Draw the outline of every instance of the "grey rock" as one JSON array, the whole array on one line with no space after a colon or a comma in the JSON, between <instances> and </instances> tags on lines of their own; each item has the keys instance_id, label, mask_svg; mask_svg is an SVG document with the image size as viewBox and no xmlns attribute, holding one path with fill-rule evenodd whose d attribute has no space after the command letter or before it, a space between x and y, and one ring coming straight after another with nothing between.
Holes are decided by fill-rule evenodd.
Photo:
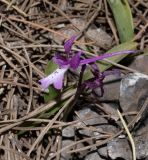
<instances>
[{"instance_id":1,"label":"grey rock","mask_svg":"<svg viewBox=\"0 0 148 160\"><path fill-rule=\"evenodd\" d=\"M112 37L103 30L104 29L98 28L94 25L92 25L87 31L86 33L89 38L95 41L95 44L102 48L107 49L105 48L109 48L112 44Z\"/></svg>"},{"instance_id":2,"label":"grey rock","mask_svg":"<svg viewBox=\"0 0 148 160\"><path fill-rule=\"evenodd\" d=\"M93 106L87 106L89 107L85 107L80 110L77 112L80 118L88 118L88 119L89 120L85 120L85 124L88 125L97 125L99 123L105 123L108 121L104 119L105 118L99 117L99 113L98 113L90 108L93 108ZM90 116L92 118L90 119L89 119Z\"/></svg>"},{"instance_id":3,"label":"grey rock","mask_svg":"<svg viewBox=\"0 0 148 160\"><path fill-rule=\"evenodd\" d=\"M79 116L79 118L77 117L75 117L76 121L78 119L82 119L87 117L87 118L91 117L91 119L85 120L81 122L80 121L77 125L78 132L82 135L87 136L96 136L96 139L99 138L100 135L102 135L102 132L106 132L111 133L109 134L115 133L117 132L117 128L112 125L110 125L106 119L102 117L101 117L99 113L96 113L98 112L93 110L90 108L94 106L88 107L90 106L83 108L77 112ZM89 128L87 129L82 129L82 126Z\"/></svg>"},{"instance_id":4,"label":"grey rock","mask_svg":"<svg viewBox=\"0 0 148 160\"><path fill-rule=\"evenodd\" d=\"M121 107L124 112L135 111L139 111L147 97L148 97L148 76L140 73L133 73L126 76L126 77L122 79L120 87L120 99L119 99ZM131 118L133 117L131 116L130 116ZM129 120L131 120L130 118Z\"/></svg>"},{"instance_id":5,"label":"grey rock","mask_svg":"<svg viewBox=\"0 0 148 160\"><path fill-rule=\"evenodd\" d=\"M104 147L101 146L98 150L99 155L102 157L103 157L107 158L108 156L107 150L107 146L102 146Z\"/></svg>"},{"instance_id":6,"label":"grey rock","mask_svg":"<svg viewBox=\"0 0 148 160\"><path fill-rule=\"evenodd\" d=\"M86 118L87 116L87 118L91 117L91 119L85 120L81 122L80 121L77 125L77 130L78 128L79 130L80 135L81 134L87 136L92 136L96 135L98 136L98 135L95 130L102 131L101 126L99 130L97 126L100 126L102 124L107 123L107 120L101 117L100 117L98 113L90 109L90 107L87 108L86 106L85 108L83 108L77 112L79 116L79 118L77 117L75 117L76 120L80 118L81 119ZM80 126L91 126L92 129L79 129L80 128L82 127Z\"/></svg>"},{"instance_id":7,"label":"grey rock","mask_svg":"<svg viewBox=\"0 0 148 160\"><path fill-rule=\"evenodd\" d=\"M97 152L95 152L88 154L85 158L85 160L105 160L101 158Z\"/></svg>"},{"instance_id":8,"label":"grey rock","mask_svg":"<svg viewBox=\"0 0 148 160\"><path fill-rule=\"evenodd\" d=\"M101 28L98 28L96 25L92 24L85 30L88 38L95 42L95 45L94 45L97 50L100 50L100 47L105 49L109 48L108 49L112 46L113 39L106 31ZM62 24L59 26L56 27L61 29L59 29L59 32L62 34L68 35L70 37L74 35L77 35L77 32L73 26L73 25L69 25L69 27L68 28ZM83 29L86 25L87 22L84 19L80 18L73 18L71 20L73 24L76 25L79 30L83 30ZM53 39L54 39L55 42L59 44L62 44L65 38L61 36L60 37L55 34L49 34L48 36ZM87 49L86 45L81 44L80 48L85 50ZM83 36L81 39L80 37L81 42L85 42L85 40ZM63 27L61 26L63 25Z\"/></svg>"},{"instance_id":9,"label":"grey rock","mask_svg":"<svg viewBox=\"0 0 148 160\"><path fill-rule=\"evenodd\" d=\"M121 139L117 138L115 139L114 139L107 144L107 148L108 154L109 157L114 160L114 159L121 158L125 159L126 160L132 160L132 154L131 149L127 140L125 139Z\"/></svg>"},{"instance_id":10,"label":"grey rock","mask_svg":"<svg viewBox=\"0 0 148 160\"><path fill-rule=\"evenodd\" d=\"M111 118L116 121L120 118L119 117L117 113L117 109L119 108L119 104L114 102L115 103L111 102L109 103L101 103L101 107L102 106L104 111L109 115L110 115Z\"/></svg>"},{"instance_id":11,"label":"grey rock","mask_svg":"<svg viewBox=\"0 0 148 160\"><path fill-rule=\"evenodd\" d=\"M81 159L81 158L86 156L88 152L87 150L81 151L82 152L77 152L77 155L74 155L70 153L67 153L70 151L76 149L84 148L85 146L81 143L79 143L77 144L67 148L66 150L62 151L60 160L68 160L77 159ZM62 143L62 149L68 146L73 144L74 143L76 142L72 140L63 140Z\"/></svg>"},{"instance_id":12,"label":"grey rock","mask_svg":"<svg viewBox=\"0 0 148 160\"><path fill-rule=\"evenodd\" d=\"M98 46L105 49L110 48L112 44L113 39L112 38L106 31L101 28L98 28L96 25L92 24L91 24L86 31L86 33L87 37L95 42L96 46ZM81 30L83 30L84 26L85 28L86 22L81 18L76 18L72 19L73 24L74 24Z\"/></svg>"},{"instance_id":13,"label":"grey rock","mask_svg":"<svg viewBox=\"0 0 148 160\"><path fill-rule=\"evenodd\" d=\"M68 126L64 128L63 128L62 132L62 136L65 137L69 138L74 137L75 133L74 128L73 126Z\"/></svg>"},{"instance_id":14,"label":"grey rock","mask_svg":"<svg viewBox=\"0 0 148 160\"><path fill-rule=\"evenodd\" d=\"M131 148L127 139L124 139L116 138L114 139L107 144L107 149L108 155L111 159L122 158L126 160L129 159L127 160L132 160L132 153ZM133 137L135 143L136 151L136 158L139 159L146 159L144 158L148 157L148 136L147 132L142 133L144 134L141 133L141 135ZM101 152L99 151L100 156L101 154L100 155ZM103 155L105 155L104 153Z\"/></svg>"},{"instance_id":15,"label":"grey rock","mask_svg":"<svg viewBox=\"0 0 148 160\"><path fill-rule=\"evenodd\" d=\"M120 78L115 76L116 75L112 75L108 76L105 78L103 87L104 89L104 94L103 96L99 98L99 100L104 101L112 101L119 100L120 88ZM95 93L99 95L100 95L100 88L96 88L98 89L95 89Z\"/></svg>"},{"instance_id":16,"label":"grey rock","mask_svg":"<svg viewBox=\"0 0 148 160\"><path fill-rule=\"evenodd\" d=\"M146 131L145 133L141 134L141 135L134 138L135 139L136 149L136 153L137 159L143 159L147 157L148 157L148 135ZM148 129L147 125L146 128Z\"/></svg>"},{"instance_id":17,"label":"grey rock","mask_svg":"<svg viewBox=\"0 0 148 160\"><path fill-rule=\"evenodd\" d=\"M69 154L66 152L70 151L70 150L75 148L75 146L71 146L73 147L69 147L66 151L65 149L61 154L61 159L59 160L67 160L72 159L72 154ZM73 143L75 142L71 140L63 140L62 143L62 148L64 148L72 144Z\"/></svg>"},{"instance_id":18,"label":"grey rock","mask_svg":"<svg viewBox=\"0 0 148 160\"><path fill-rule=\"evenodd\" d=\"M131 68L136 70L140 72L148 75L148 67L146 67L148 62L148 55L139 55L141 56L137 56L134 60L129 66Z\"/></svg>"}]
</instances>

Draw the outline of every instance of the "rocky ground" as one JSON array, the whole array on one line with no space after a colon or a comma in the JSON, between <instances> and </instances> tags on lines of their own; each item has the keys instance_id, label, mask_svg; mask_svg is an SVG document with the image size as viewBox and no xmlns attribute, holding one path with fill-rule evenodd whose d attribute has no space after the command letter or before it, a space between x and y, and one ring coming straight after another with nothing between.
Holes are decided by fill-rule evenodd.
<instances>
[{"instance_id":1,"label":"rocky ground","mask_svg":"<svg viewBox=\"0 0 148 160\"><path fill-rule=\"evenodd\" d=\"M106 0L95 1L77 0L63 0L51 1L43 0L38 1L32 0L14 0L10 1L6 0L0 0L0 100L0 160L50 160L50 159L63 160L133 160L133 151L131 139L134 141L136 159L141 160L148 160L148 69L147 65L148 61L148 4L147 0L140 1L134 0L129 1L134 24L134 36L133 40L137 43L135 49L141 51L142 54L127 57L118 63L112 61L110 68L118 68L121 72L121 76L110 75L104 79L104 95L100 98L100 89L99 87L92 91L85 92L79 95L76 100L72 101L73 96L77 93L74 87L66 88L63 92L59 91L61 95L60 99L56 98L50 98L47 102L45 99L45 94L39 85L38 80L45 76L45 70L48 62L55 53L59 52L63 52L63 42L73 35L78 35L78 38L73 49L75 51L80 49L86 51L89 55L93 50L93 54L104 53L121 43L113 14ZM73 79L77 79L79 72L70 71L67 80L68 84L73 84ZM127 126L124 126L119 114L120 112ZM132 138L129 138L126 128L127 127ZM65 108L72 108L67 111Z\"/></svg>"}]
</instances>

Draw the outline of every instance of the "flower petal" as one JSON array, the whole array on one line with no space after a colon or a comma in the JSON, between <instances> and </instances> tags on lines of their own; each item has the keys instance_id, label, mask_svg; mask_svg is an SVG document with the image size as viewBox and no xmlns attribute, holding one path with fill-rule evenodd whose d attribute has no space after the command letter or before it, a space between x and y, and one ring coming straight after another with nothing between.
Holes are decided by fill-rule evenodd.
<instances>
[{"instance_id":1,"label":"flower petal","mask_svg":"<svg viewBox=\"0 0 148 160\"><path fill-rule=\"evenodd\" d=\"M58 54L55 54L55 56L51 59L55 62L54 63L58 64L61 68L62 67L66 65L68 65L68 62L66 58L65 57Z\"/></svg>"},{"instance_id":2,"label":"flower petal","mask_svg":"<svg viewBox=\"0 0 148 160\"><path fill-rule=\"evenodd\" d=\"M108 54L110 53L106 54L105 54L98 56L86 59L80 61L80 65L88 64L94 62L98 61L96 60L101 60L107 58L120 55L125 54L129 54L136 53L139 51L133 50L128 50L124 51L115 52Z\"/></svg>"},{"instance_id":3,"label":"flower petal","mask_svg":"<svg viewBox=\"0 0 148 160\"><path fill-rule=\"evenodd\" d=\"M56 89L61 89L62 87L64 75L67 70L68 70L69 66L68 65L63 68L59 68L57 69L52 73L46 77L38 81L41 83L41 86L44 90L48 88L49 85L53 84Z\"/></svg>"},{"instance_id":4,"label":"flower petal","mask_svg":"<svg viewBox=\"0 0 148 160\"><path fill-rule=\"evenodd\" d=\"M44 90L48 88L48 86L52 84L52 82L49 77L46 77L41 79L40 78L39 82L41 86L42 89Z\"/></svg>"},{"instance_id":5,"label":"flower petal","mask_svg":"<svg viewBox=\"0 0 148 160\"><path fill-rule=\"evenodd\" d=\"M61 74L61 76L55 80L53 84L56 89L62 89L63 85L64 74Z\"/></svg>"},{"instance_id":6,"label":"flower petal","mask_svg":"<svg viewBox=\"0 0 148 160\"><path fill-rule=\"evenodd\" d=\"M74 69L78 68L78 67L80 63L80 59L82 52L83 51L80 51L74 55L69 62L71 68Z\"/></svg>"},{"instance_id":7,"label":"flower petal","mask_svg":"<svg viewBox=\"0 0 148 160\"><path fill-rule=\"evenodd\" d=\"M65 42L64 47L66 53L69 53L71 50L73 44L76 38L76 36L73 36Z\"/></svg>"}]
</instances>

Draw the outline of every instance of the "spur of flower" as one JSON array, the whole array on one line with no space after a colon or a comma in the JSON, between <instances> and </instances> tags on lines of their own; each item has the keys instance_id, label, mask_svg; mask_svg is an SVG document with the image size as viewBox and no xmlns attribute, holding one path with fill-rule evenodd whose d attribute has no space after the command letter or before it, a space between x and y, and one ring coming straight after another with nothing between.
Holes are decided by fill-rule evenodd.
<instances>
[{"instance_id":1,"label":"spur of flower","mask_svg":"<svg viewBox=\"0 0 148 160\"><path fill-rule=\"evenodd\" d=\"M69 70L67 69L76 69L80 66L94 63L99 60L103 60L103 59L111 57L116 56L123 54L125 54L138 53L134 50L129 50L116 52L105 54L99 56L95 56L91 58L82 59L81 55L85 54L81 51L78 51L78 52L74 54L72 51L72 46L76 38L76 36L72 36L70 39L65 42L64 47L65 52L66 56L61 55L59 54L55 54L55 56L51 59L55 62L54 63L58 64L59 68L57 68L54 72L50 74L46 77L39 80L39 82L41 86L42 89L45 90L51 85L52 85L57 89L62 89L63 87L63 81L65 73ZM98 85L96 84L100 83L99 78L103 78L103 80L106 73L105 71L103 75L102 73L102 77L98 76L95 76L95 79L92 79L93 83L92 84L91 80L86 82L87 86ZM96 74L98 73L100 76L100 73L96 72ZM90 88L92 88L91 86ZM95 82L97 83L94 83Z\"/></svg>"}]
</instances>

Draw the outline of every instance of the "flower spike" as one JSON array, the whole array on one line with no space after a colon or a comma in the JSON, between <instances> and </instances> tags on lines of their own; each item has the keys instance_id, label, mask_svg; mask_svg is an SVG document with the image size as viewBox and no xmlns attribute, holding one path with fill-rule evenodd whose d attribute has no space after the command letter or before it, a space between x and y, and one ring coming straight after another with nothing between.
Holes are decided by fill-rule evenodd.
<instances>
[{"instance_id":1,"label":"flower spike","mask_svg":"<svg viewBox=\"0 0 148 160\"><path fill-rule=\"evenodd\" d=\"M94 76L94 78L86 81L84 84L84 86L88 86L86 87L93 89L97 87L95 86L100 86L102 92L101 96L103 93L103 80L107 75L118 73L117 71L106 71L102 73L101 74L95 63L96 61L111 57L120 55L125 54L129 54L136 53L139 51L131 50L121 51L115 52L108 54L104 54L99 56L95 56L91 58L81 60L82 51L80 51L75 54L71 51L72 46L76 38L76 36L72 36L69 40L66 41L64 45L65 53L70 55L66 56L63 56L59 54L56 54L53 58L52 60L57 64L59 65L59 68L57 69L52 73L46 77L40 80L39 81L39 82L44 90L48 88L49 85L53 84L53 86L57 89L62 89L63 85L64 74L66 73L68 69L73 68L71 69L76 69L80 66L88 64L91 64L92 66L92 72Z\"/></svg>"}]
</instances>

